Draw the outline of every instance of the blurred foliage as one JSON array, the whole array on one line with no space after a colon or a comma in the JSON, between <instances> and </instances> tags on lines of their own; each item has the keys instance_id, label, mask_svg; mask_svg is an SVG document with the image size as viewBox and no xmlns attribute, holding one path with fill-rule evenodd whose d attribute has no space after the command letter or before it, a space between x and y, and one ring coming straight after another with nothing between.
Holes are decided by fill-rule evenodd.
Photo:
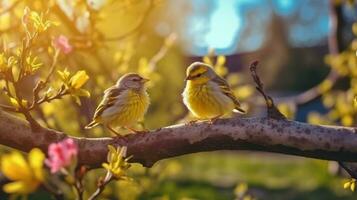
<instances>
[{"instance_id":1,"label":"blurred foliage","mask_svg":"<svg viewBox=\"0 0 357 200\"><path fill-rule=\"evenodd\" d=\"M322 101L324 106L328 109L328 113L324 114L320 114L316 112L311 112L308 117L308 122L315 124L339 124L345 126L356 126L357 122L357 109L354 102L357 95L357 33L356 29L357 25L357 22L353 24L352 31L355 37L352 41L348 48L337 55L327 55L325 60L327 64L331 65L331 70L335 70L341 77L343 77L349 81L349 85L345 90L338 89L334 89L332 84L329 80L325 80L320 86L319 90L324 91L322 95Z\"/></svg>"},{"instance_id":2,"label":"blurred foliage","mask_svg":"<svg viewBox=\"0 0 357 200\"><path fill-rule=\"evenodd\" d=\"M97 104L101 99L104 90L116 82L119 77L125 73L135 71L152 80L151 86L155 85L156 90L150 91L152 103L145 125L151 128L159 127L171 123L181 114L185 112L180 102L180 93L182 89L184 73L179 69L183 66L180 52L174 50L168 51L175 41L176 37L174 33L165 38L158 37L147 27L152 22L146 17L154 9L160 7L161 1L148 0L144 1L127 1L123 2L107 1L43 1L39 0L33 1L9 1L1 2L4 11L0 17L0 32L3 40L2 48L7 50L0 54L0 71L4 72L21 59L16 57L16 53L21 47L22 40L31 32L31 50L26 56L26 62L30 68L24 67L24 71L29 75L18 83L18 89L24 101L31 102L31 91L35 86L38 79L45 76L49 71L55 58L55 67L59 77L54 77L52 82L45 88L50 92L55 93L54 87L61 88L60 81L75 95L74 100L66 98L61 101L56 101L49 104L44 104L37 108L33 114L41 123L50 127L73 133L86 132L82 129L91 117ZM63 77L69 72L85 73L80 70L84 70L90 78L86 86L92 94L92 99L83 99L90 95L86 90L71 86L71 77ZM59 37L68 38L68 44L71 49L71 53L57 47ZM101 127L85 135L99 136L107 134ZM161 96L159 91L167 90L173 91L166 95L166 101L160 101ZM120 18L114 27L110 22L112 18ZM28 9L29 14L24 14L25 5ZM80 98L82 105L74 105L73 101L79 103ZM163 111L174 110L174 115ZM63 50L60 54L55 57L57 50ZM13 69L13 73L16 74L18 69ZM74 74L72 79L78 78ZM136 48L140 45L144 48Z\"/></svg>"},{"instance_id":3,"label":"blurred foliage","mask_svg":"<svg viewBox=\"0 0 357 200\"><path fill-rule=\"evenodd\" d=\"M23 115L30 123L39 122L41 125L78 136L97 137L111 135L100 127L88 132L83 128L90 120L98 103L101 99L104 90L114 84L119 77L128 72L136 72L152 80L149 90L151 105L142 125L150 129L172 124L184 118L188 114L181 103L181 96L186 62L182 53L175 45L177 35L173 33L163 37L156 34L151 25L160 17L159 12L165 1L159 0L92 1L88 0L0 0L0 33L1 37L0 68L0 87L5 89L0 96L0 101L6 109ZM84 197L88 197L99 189L100 199L242 199L272 199L280 197L287 199L315 199L321 197L328 199L344 198L349 199L356 197L341 190L341 181L328 174L325 162L312 160L288 159L287 163L270 155L269 158L255 159L254 155L238 156L226 153L202 154L160 162L150 169L134 164L130 167L124 155L125 148L119 149L109 147L108 163L104 164L102 169L87 171L84 167L65 175L50 175L46 172L44 176L53 178L67 198L75 198L75 192L62 181L66 182L74 187L77 192L83 192ZM343 90L336 90L328 80L320 84L324 105L328 110L327 115L315 112L309 113L309 122L316 124L341 124L347 126L355 126L357 113L356 99L357 91L357 39L354 39L349 48L336 55L326 55L326 63L349 81L349 86ZM21 183L22 187L18 187L18 193L38 192L30 195L30 199L45 199L54 191L38 187L43 181L38 162L40 155L35 160L30 152L27 160L19 153L13 150L8 154L2 155L1 171L12 183ZM249 77L244 76L241 72L229 72L225 56L216 54L211 50L201 59L206 63L212 65L218 74L227 79L246 110L253 110L255 101L254 86L247 84ZM288 102L277 105L288 118L293 119L297 110L297 105ZM343 186L354 190L355 180L350 180ZM353 33L357 36L357 23L352 26ZM6 189L10 185L4 185L4 191L11 193L16 190ZM21 171L21 177L12 173ZM111 181L113 176L121 181ZM32 186L20 192L28 184ZM11 195L15 200L18 195Z\"/></svg>"}]
</instances>

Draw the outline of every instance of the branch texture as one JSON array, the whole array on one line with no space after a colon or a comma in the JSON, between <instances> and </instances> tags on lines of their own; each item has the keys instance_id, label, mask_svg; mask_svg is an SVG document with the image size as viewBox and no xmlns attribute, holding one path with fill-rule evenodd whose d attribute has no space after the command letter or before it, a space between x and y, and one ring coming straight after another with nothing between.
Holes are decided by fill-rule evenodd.
<instances>
[{"instance_id":1,"label":"branch texture","mask_svg":"<svg viewBox=\"0 0 357 200\"><path fill-rule=\"evenodd\" d=\"M197 152L221 150L252 150L281 153L321 159L356 162L357 160L357 128L351 128L332 126L326 126L312 125L283 119L261 118L232 118L228 119L219 119L213 124L202 122L191 125L176 125L160 129L144 134L138 134L117 138L73 138L77 143L79 147L79 164L97 168L101 163L105 161L107 152L107 145L119 145L128 147L128 155L133 155L131 161L140 163L147 167L151 166L156 162L163 159ZM26 152L35 147L39 147L46 152L49 144L53 142L57 142L69 136L62 133L47 129L43 129L33 132L27 122L0 110L0 144L15 148Z\"/></svg>"}]
</instances>

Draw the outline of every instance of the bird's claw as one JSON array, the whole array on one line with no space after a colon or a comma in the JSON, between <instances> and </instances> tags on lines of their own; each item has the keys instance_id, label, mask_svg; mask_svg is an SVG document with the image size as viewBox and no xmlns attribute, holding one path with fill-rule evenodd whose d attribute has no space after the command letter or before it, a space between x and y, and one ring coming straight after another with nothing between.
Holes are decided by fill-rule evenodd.
<instances>
[{"instance_id":1,"label":"bird's claw","mask_svg":"<svg viewBox=\"0 0 357 200\"><path fill-rule=\"evenodd\" d=\"M188 122L186 122L186 125L193 125L199 120L191 120Z\"/></svg>"},{"instance_id":2,"label":"bird's claw","mask_svg":"<svg viewBox=\"0 0 357 200\"><path fill-rule=\"evenodd\" d=\"M123 136L110 126L106 126L106 127L109 131L113 133L118 137L122 137Z\"/></svg>"},{"instance_id":3,"label":"bird's claw","mask_svg":"<svg viewBox=\"0 0 357 200\"><path fill-rule=\"evenodd\" d=\"M145 134L151 132L148 130L143 130L139 131L137 130L133 132L136 134Z\"/></svg>"},{"instance_id":4,"label":"bird's claw","mask_svg":"<svg viewBox=\"0 0 357 200\"><path fill-rule=\"evenodd\" d=\"M213 124L222 116L220 115L217 116L212 118L207 122L212 125Z\"/></svg>"},{"instance_id":5,"label":"bird's claw","mask_svg":"<svg viewBox=\"0 0 357 200\"><path fill-rule=\"evenodd\" d=\"M124 127L129 130L133 133L138 134L144 134L149 132L151 131L147 129L141 130L136 130L132 128L128 127Z\"/></svg>"}]
</instances>

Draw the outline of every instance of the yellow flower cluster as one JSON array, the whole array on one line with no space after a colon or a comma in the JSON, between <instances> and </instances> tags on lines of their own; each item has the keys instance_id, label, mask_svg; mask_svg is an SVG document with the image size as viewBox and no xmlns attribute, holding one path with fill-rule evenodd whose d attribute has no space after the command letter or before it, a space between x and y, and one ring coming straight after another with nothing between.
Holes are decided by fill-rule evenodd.
<instances>
[{"instance_id":1,"label":"yellow flower cluster","mask_svg":"<svg viewBox=\"0 0 357 200\"><path fill-rule=\"evenodd\" d=\"M27 6L24 11L24 13L22 21L23 25L29 34L30 33L29 31L37 33L40 33L46 31L49 27L53 25L57 25L57 23L49 20L45 19L43 13L40 13L40 14L34 11L31 11Z\"/></svg>"},{"instance_id":2,"label":"yellow flower cluster","mask_svg":"<svg viewBox=\"0 0 357 200\"><path fill-rule=\"evenodd\" d=\"M126 147L118 147L116 148L110 145L108 147L109 150L107 158L107 163L103 163L102 165L108 172L112 174L114 178L119 179L129 179L126 175L126 170L130 168L131 165L127 162L130 158L125 158L127 149Z\"/></svg>"},{"instance_id":3,"label":"yellow flower cluster","mask_svg":"<svg viewBox=\"0 0 357 200\"><path fill-rule=\"evenodd\" d=\"M228 71L227 67L225 66L226 60L225 56L219 55L221 56L217 56L216 61L214 61L214 53L215 55L214 49L210 49L209 54L203 57L203 62L211 66L215 69L215 72L219 75L223 77L223 76L227 75Z\"/></svg>"},{"instance_id":4,"label":"yellow flower cluster","mask_svg":"<svg viewBox=\"0 0 357 200\"><path fill-rule=\"evenodd\" d=\"M25 159L23 155L16 151L6 154L1 157L1 170L4 175L13 182L8 183L3 186L3 190L8 193L28 194L35 191L38 187L44 180L43 164L44 162L45 156L40 149L34 148L36 149L32 149L28 155L28 159Z\"/></svg>"},{"instance_id":5,"label":"yellow flower cluster","mask_svg":"<svg viewBox=\"0 0 357 200\"><path fill-rule=\"evenodd\" d=\"M85 71L83 70L77 72L73 75L71 76L70 72L66 69L62 71L57 71L64 85L68 90L72 96L77 97L82 96L86 97L90 97L90 94L88 90L82 89L82 86L88 81L89 77ZM77 103L79 103L79 101L77 98Z\"/></svg>"},{"instance_id":6,"label":"yellow flower cluster","mask_svg":"<svg viewBox=\"0 0 357 200\"><path fill-rule=\"evenodd\" d=\"M15 57L14 56L6 57L5 53L0 53L0 74L4 74L4 75L9 72L11 68L17 65L17 61Z\"/></svg>"},{"instance_id":7,"label":"yellow flower cluster","mask_svg":"<svg viewBox=\"0 0 357 200\"><path fill-rule=\"evenodd\" d=\"M245 183L241 183L237 185L234 190L234 193L236 197L236 199L247 200L253 200L257 199L252 196L248 194L248 185Z\"/></svg>"},{"instance_id":8,"label":"yellow flower cluster","mask_svg":"<svg viewBox=\"0 0 357 200\"><path fill-rule=\"evenodd\" d=\"M31 52L26 59L26 64L22 67L24 67L23 72L24 70L24 75L31 75L35 72L43 65L42 63L38 61L38 57L37 56L33 56L32 57Z\"/></svg>"},{"instance_id":9,"label":"yellow flower cluster","mask_svg":"<svg viewBox=\"0 0 357 200\"><path fill-rule=\"evenodd\" d=\"M344 183L343 187L345 188L343 189L350 189L351 191L355 191L356 181L356 179L352 178L349 180L345 183Z\"/></svg>"}]
</instances>

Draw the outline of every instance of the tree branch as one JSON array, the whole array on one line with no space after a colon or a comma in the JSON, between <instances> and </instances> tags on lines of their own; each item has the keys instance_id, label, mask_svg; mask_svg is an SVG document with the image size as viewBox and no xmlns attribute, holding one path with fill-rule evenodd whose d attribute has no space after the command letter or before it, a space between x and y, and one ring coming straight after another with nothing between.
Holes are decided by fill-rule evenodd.
<instances>
[{"instance_id":1,"label":"tree branch","mask_svg":"<svg viewBox=\"0 0 357 200\"><path fill-rule=\"evenodd\" d=\"M167 127L144 134L138 134L117 138L82 138L72 137L79 146L79 164L93 167L97 167L106 160L107 149L107 145L111 144L115 146L119 145L128 147L128 155L134 155L130 162L137 162L149 167L159 160L191 153L220 150L251 150L273 152L329 160L357 162L357 128L350 128L344 127L311 125L294 121L280 120L268 118L231 118L229 119L220 119L213 124L202 122L192 125L176 125ZM34 147L38 147L45 151L50 143L57 142L69 136L53 130L43 129L33 133L27 122L4 112L0 110L0 144L15 148L27 152Z\"/></svg>"}]
</instances>

